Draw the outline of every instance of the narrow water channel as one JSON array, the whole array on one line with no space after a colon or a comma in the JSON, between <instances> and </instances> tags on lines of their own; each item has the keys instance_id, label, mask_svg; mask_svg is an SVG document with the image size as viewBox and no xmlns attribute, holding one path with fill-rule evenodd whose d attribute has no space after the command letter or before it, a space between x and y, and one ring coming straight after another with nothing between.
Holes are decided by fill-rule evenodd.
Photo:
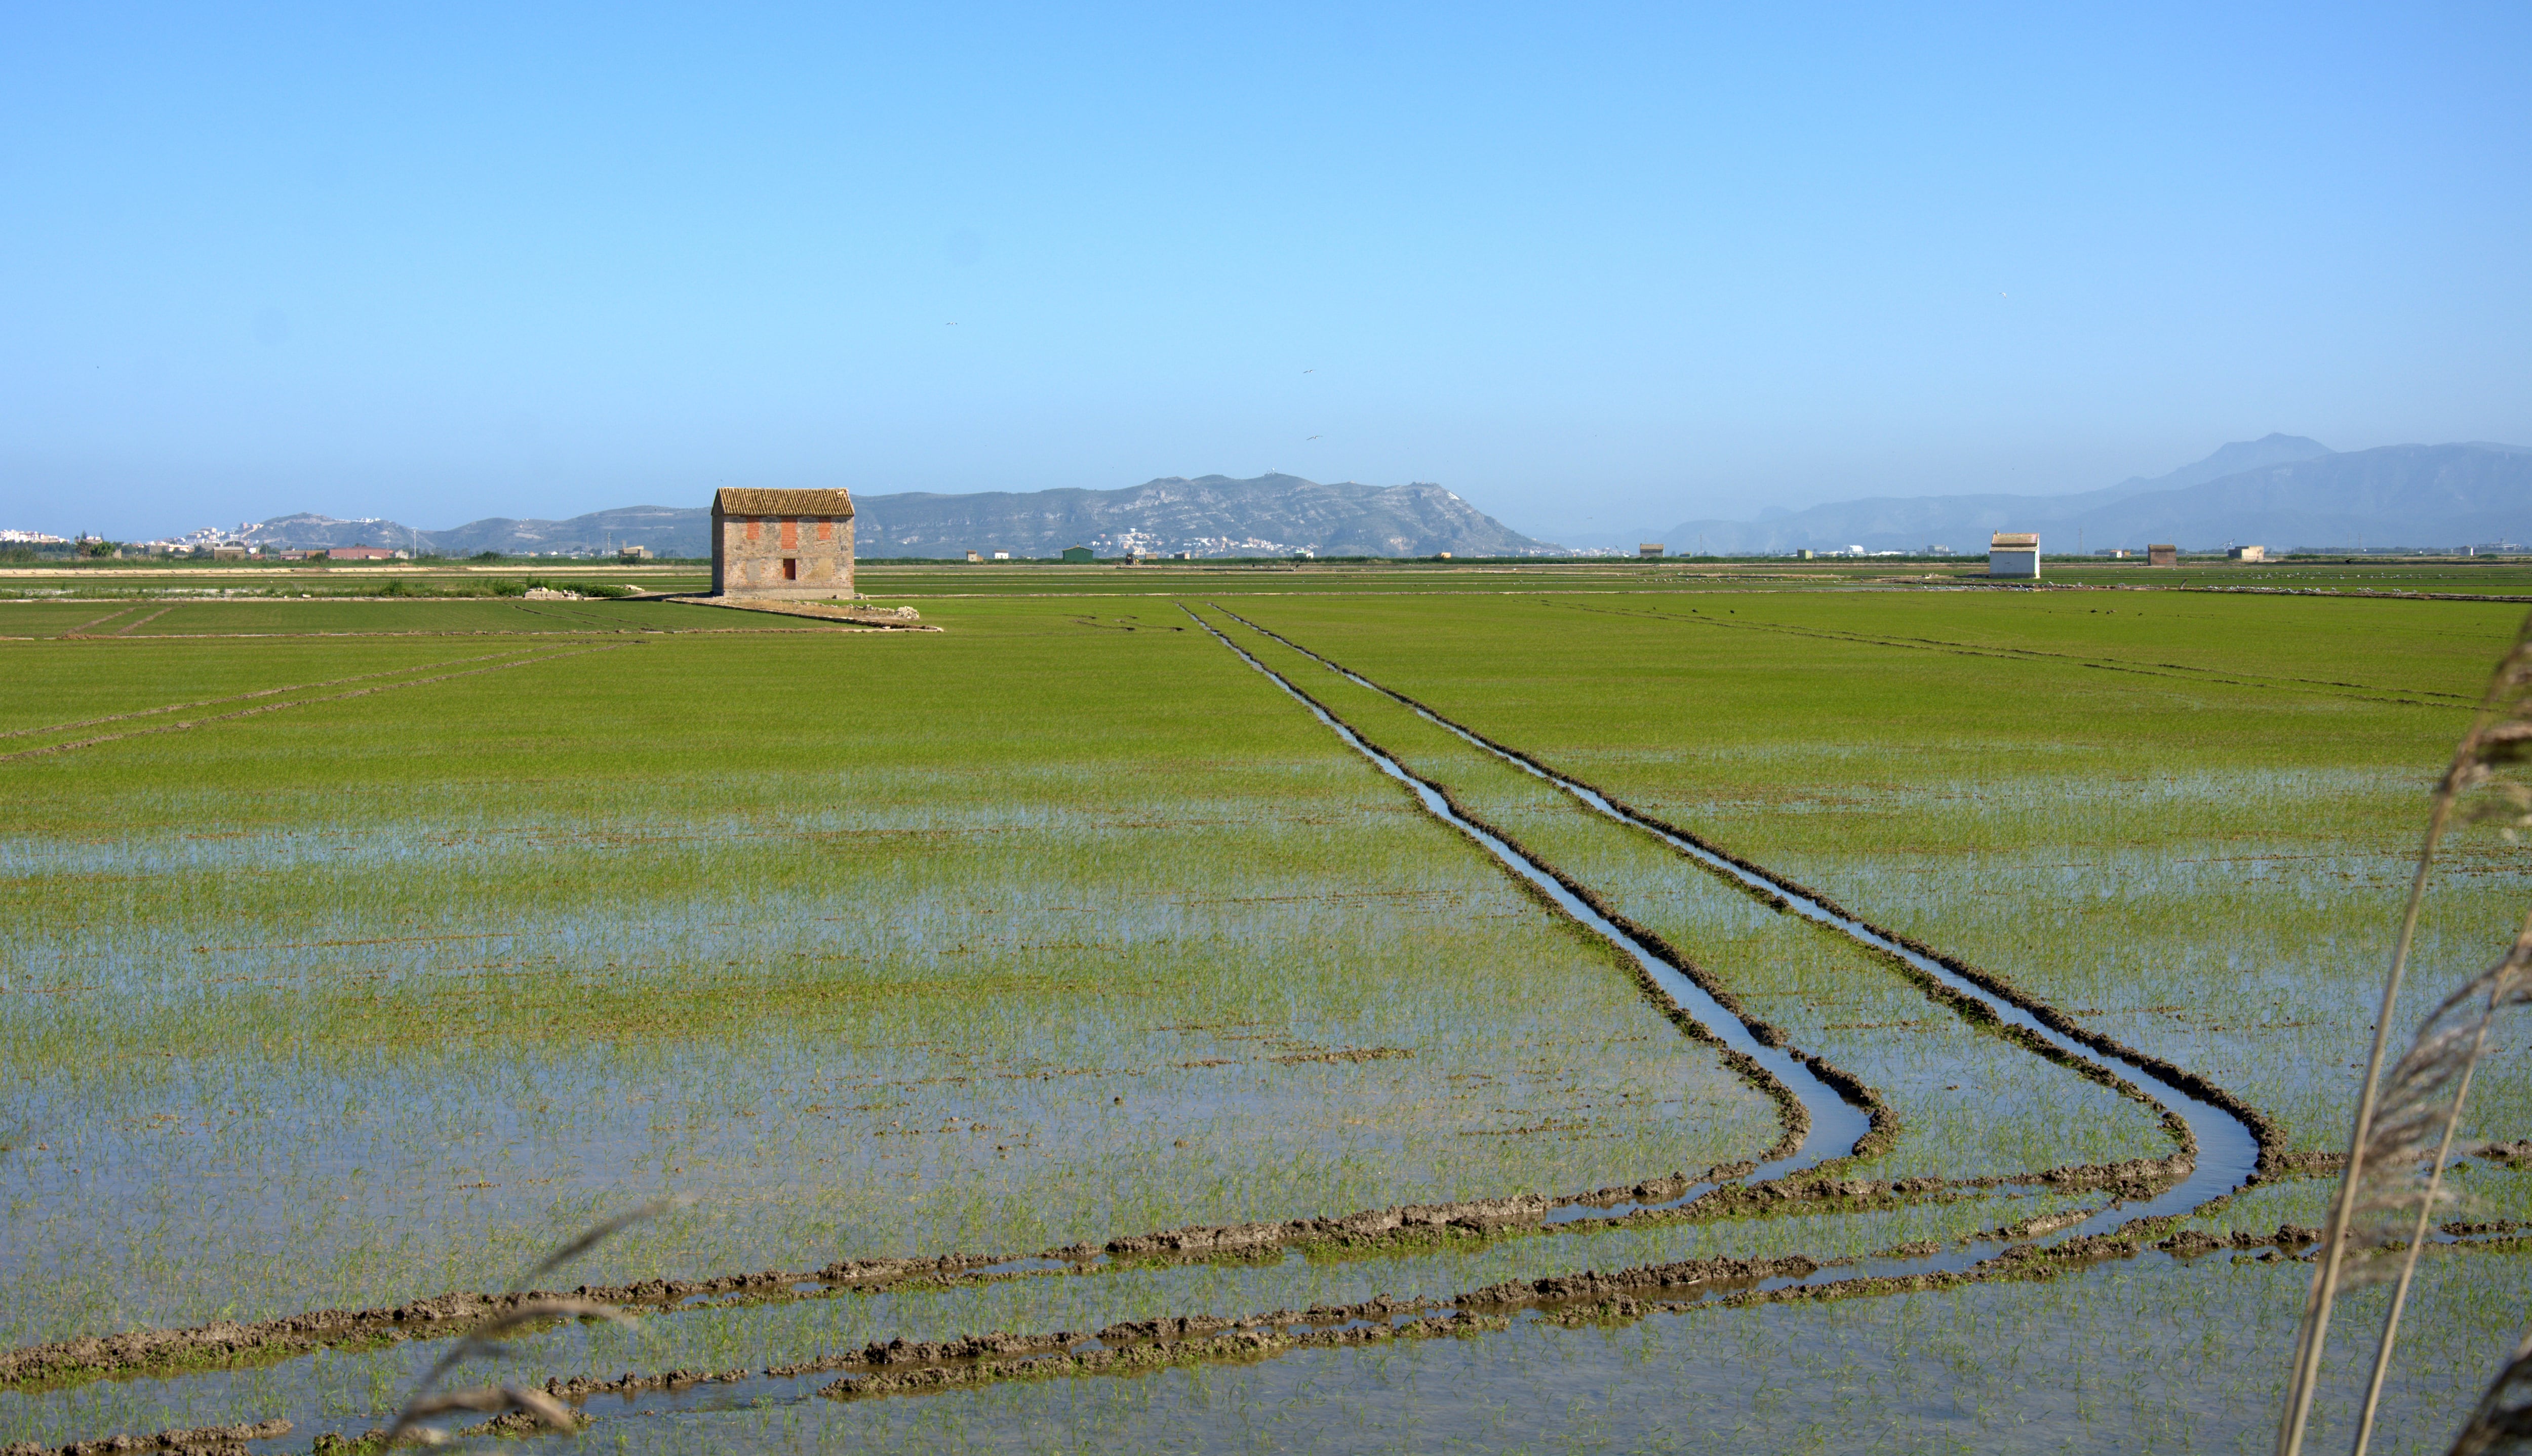
<instances>
[{"instance_id":1,"label":"narrow water channel","mask_svg":"<svg viewBox=\"0 0 2532 1456\"><path fill-rule=\"evenodd\" d=\"M1200 617L1194 618L1221 643L1285 691L1381 771L1410 788L1426 811L1466 834L1512 872L1546 895L1559 909L1628 954L1657 985L1721 1043L1760 1064L1802 1102L1811 1124L1799 1148L1790 1156L1763 1164L1738 1182L1764 1182L1851 1154L1870 1130L1869 1110L1848 1101L1789 1049L1762 1043L1748 1026L1646 945L1568 889L1548 869L1497 836L1459 813L1438 787L1412 773L1277 672ZM1619 1217L1639 1209L1673 1206L1698 1197L1717 1185L1696 1185L1678 1198L1653 1204L1573 1204L1551 1211L1549 1224Z\"/></svg>"},{"instance_id":2,"label":"narrow water channel","mask_svg":"<svg viewBox=\"0 0 2532 1456\"><path fill-rule=\"evenodd\" d=\"M1696 863L1876 952L1900 960L1945 987L1987 1008L1999 1021L2027 1031L2067 1054L2128 1080L2186 1123L2198 1144L2194 1168L2180 1183L2142 1203L2112 1204L2053 1235L2050 1244L2105 1233L2139 1219L2187 1213L2245 1185L2257 1170L2260 1147L2253 1129L2231 1111L2199 1097L2132 1059L2099 1048L2058 1031L2023 1008L1863 921L1827 906L1794 883L1734 861L1620 806L1587 784L1564 776L1307 647L1214 603L1226 617L1413 711L1467 744L1552 785L1596 812L1650 835ZM1486 843L1486 836L1453 816L1439 795L1364 742L1314 701L1207 623L1218 639L1307 704L1352 744L1394 775L1415 784L1429 808ZM1927 1272L1966 1266L1977 1259L1965 1251L1907 1260L1876 1261L1868 1273ZM1642 957L1643 951L1594 916L1587 922ZM1859 1269L1821 1270L1813 1279L1854 1277ZM1488 844L1508 864L1521 859L1504 848ZM1520 862L1526 878L1539 874L1536 867Z\"/></svg>"}]
</instances>

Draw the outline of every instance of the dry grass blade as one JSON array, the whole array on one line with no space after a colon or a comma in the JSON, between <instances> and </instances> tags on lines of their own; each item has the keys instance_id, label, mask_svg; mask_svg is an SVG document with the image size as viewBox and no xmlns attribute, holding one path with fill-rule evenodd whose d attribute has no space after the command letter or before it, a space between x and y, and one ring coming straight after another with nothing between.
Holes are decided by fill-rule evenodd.
<instances>
[{"instance_id":1,"label":"dry grass blade","mask_svg":"<svg viewBox=\"0 0 2532 1456\"><path fill-rule=\"evenodd\" d=\"M2532 1453L2532 1337L2516 1347L2508 1362L2489 1387L2471 1419L2448 1449L2448 1456L2495 1456L2499 1453Z\"/></svg>"},{"instance_id":2,"label":"dry grass blade","mask_svg":"<svg viewBox=\"0 0 2532 1456\"><path fill-rule=\"evenodd\" d=\"M2446 1200L2443 1179L2474 1074L2487 1048L2491 1026L2501 1010L2532 999L2532 916L2527 918L2507 955L2447 997L2427 1020L2391 1079L2376 1128L2364 1188L2357 1194L2353 1238L2361 1256L2350 1265L2350 1280L2362 1280L2374 1270L2372 1255L2402 1235L2405 1246L2357 1425L2353 1456L2365 1456L2419 1260L2435 1213ZM2410 1213L2404 1228L2397 1225L2396 1215ZM2419 1188L2414 1169L2426 1174Z\"/></svg>"},{"instance_id":3,"label":"dry grass blade","mask_svg":"<svg viewBox=\"0 0 2532 1456\"><path fill-rule=\"evenodd\" d=\"M480 1343L494 1340L509 1331L529 1324L556 1318L603 1318L626 1327L638 1323L633 1317L614 1306L575 1297L558 1297L529 1302L488 1320L471 1331L467 1338Z\"/></svg>"},{"instance_id":4,"label":"dry grass blade","mask_svg":"<svg viewBox=\"0 0 2532 1456\"><path fill-rule=\"evenodd\" d=\"M528 1274L527 1283L539 1279L576 1259L605 1239L636 1223L685 1205L690 1201L682 1197L667 1197L650 1201L624 1213L596 1225L553 1252Z\"/></svg>"},{"instance_id":5,"label":"dry grass blade","mask_svg":"<svg viewBox=\"0 0 2532 1456\"><path fill-rule=\"evenodd\" d=\"M2528 920L2505 956L2448 995L2424 1022L2407 1052L2385 1081L2350 1222L2350 1259L2343 1278L2353 1285L2381 1276L2379 1253L2388 1245L2401 1244L2414 1250L2414 1220L2431 1216L2441 1197L2441 1174L2470 1080L2485 1050L2491 1025L2498 1012L2532 999L2532 920Z\"/></svg>"},{"instance_id":6,"label":"dry grass blade","mask_svg":"<svg viewBox=\"0 0 2532 1456\"><path fill-rule=\"evenodd\" d=\"M2494 787L2495 791L2464 815L2467 821L2513 816L2503 827L2510 836L2532 812L2532 797L2520 784L2496 784L2498 772L2532 756L2532 617L2527 617L2494 674L2469 730L2465 733L2437 788L2375 1023L2375 1033L2351 1131L2347 1165L2336 1196L2302 1318L2276 1448L2280 1456L2299 1456L2308 1426L2336 1294L2344 1276L2350 1227L2356 1216L2382 1092L2385 1059L2422 903L2442 837L2468 794Z\"/></svg>"},{"instance_id":7,"label":"dry grass blade","mask_svg":"<svg viewBox=\"0 0 2532 1456\"><path fill-rule=\"evenodd\" d=\"M577 1418L543 1392L507 1386L478 1388L442 1393L435 1391L440 1380L464 1360L497 1352L499 1336L531 1323L557 1318L603 1318L629 1325L633 1318L612 1306L568 1295L527 1301L493 1316L470 1330L417 1384L414 1393L388 1428L382 1444L391 1445L410 1433L435 1444L445 1438L442 1432L419 1424L432 1415L459 1409L498 1413L521 1409L546 1426L576 1430ZM686 1202L681 1199L658 1199L592 1227L557 1249L531 1271L528 1281L544 1276L630 1225Z\"/></svg>"}]
</instances>

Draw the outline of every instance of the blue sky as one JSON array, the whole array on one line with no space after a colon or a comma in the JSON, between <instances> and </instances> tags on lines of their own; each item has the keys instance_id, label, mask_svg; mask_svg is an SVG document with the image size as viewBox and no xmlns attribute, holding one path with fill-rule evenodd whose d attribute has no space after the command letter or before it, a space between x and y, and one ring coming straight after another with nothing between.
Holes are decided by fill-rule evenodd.
<instances>
[{"instance_id":1,"label":"blue sky","mask_svg":"<svg viewBox=\"0 0 2532 1456\"><path fill-rule=\"evenodd\" d=\"M844 484L861 491L1109 487L1206 472L1444 483L1517 526L1554 537L1871 493L2086 489L2277 429L2345 447L2532 436L2532 10L2522 6L2207 8L1039 7L0 6L0 524L131 536L308 509L443 527L487 515L558 516L628 503L700 503L717 483Z\"/></svg>"}]
</instances>

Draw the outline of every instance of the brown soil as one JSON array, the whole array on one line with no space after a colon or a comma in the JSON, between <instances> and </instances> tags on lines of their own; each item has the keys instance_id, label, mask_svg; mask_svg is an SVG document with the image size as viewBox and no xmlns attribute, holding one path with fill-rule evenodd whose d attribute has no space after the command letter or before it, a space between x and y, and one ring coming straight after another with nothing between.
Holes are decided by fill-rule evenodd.
<instances>
[{"instance_id":1,"label":"brown soil","mask_svg":"<svg viewBox=\"0 0 2532 1456\"><path fill-rule=\"evenodd\" d=\"M125 1435L54 1445L20 1441L0 1449L0 1456L107 1456L111 1453L138 1452L179 1453L183 1456L244 1456L247 1441L277 1438L290 1432L293 1423L281 1418L257 1424L164 1430L148 1437Z\"/></svg>"}]
</instances>

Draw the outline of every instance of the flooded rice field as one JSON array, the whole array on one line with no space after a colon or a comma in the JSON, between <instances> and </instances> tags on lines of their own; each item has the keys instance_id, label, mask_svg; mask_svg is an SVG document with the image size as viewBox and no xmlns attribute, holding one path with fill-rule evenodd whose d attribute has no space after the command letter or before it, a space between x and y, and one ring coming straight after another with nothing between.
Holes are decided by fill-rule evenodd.
<instances>
[{"instance_id":1,"label":"flooded rice field","mask_svg":"<svg viewBox=\"0 0 2532 1456\"><path fill-rule=\"evenodd\" d=\"M276 628L297 603L190 604L109 643L71 634L0 644L34 675L140 669L7 722L17 814L0 839L0 1444L191 1431L220 1450L352 1450L557 1243L652 1198L662 1209L529 1287L622 1305L633 1324L537 1317L461 1375L550 1392L610 1448L2201 1449L2269 1441L2420 802L2502 633L2469 658L2457 617L2384 626L2401 665L2331 670L2310 602L2221 601L2257 668L2148 613L2112 633L2039 595L2021 617L1892 593L1828 608L1782 595L1547 600L1295 597L927 602L936 635L662 633L637 603L591 603L503 643L497 603L379 603L399 632L317 644ZM2532 1218L2526 1046L2513 1036L2488 1067L2455 1177L2470 1199L2430 1259L2379 1449L2438 1449L2516 1335L2517 1218ZM2515 851L2471 839L2428 916L2417 974L2437 985L2490 954L2527 899ZM2008 705L1962 706L1998 661L2023 678ZM446 629L491 639L423 651L400 636ZM209 700L301 705L210 722ZM197 725L107 739L103 721Z\"/></svg>"}]
</instances>

